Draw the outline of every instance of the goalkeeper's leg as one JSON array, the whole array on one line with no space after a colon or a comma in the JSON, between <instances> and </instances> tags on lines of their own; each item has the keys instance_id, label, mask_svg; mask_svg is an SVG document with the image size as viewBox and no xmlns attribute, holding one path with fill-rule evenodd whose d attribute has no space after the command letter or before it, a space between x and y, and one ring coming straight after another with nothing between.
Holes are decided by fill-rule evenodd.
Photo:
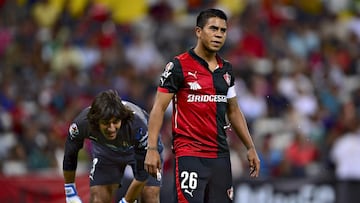
<instances>
[{"instance_id":1,"label":"goalkeeper's leg","mask_svg":"<svg viewBox=\"0 0 360 203\"><path fill-rule=\"evenodd\" d=\"M141 197L141 203L159 203L160 201L160 186L145 186L142 192Z\"/></svg>"}]
</instances>

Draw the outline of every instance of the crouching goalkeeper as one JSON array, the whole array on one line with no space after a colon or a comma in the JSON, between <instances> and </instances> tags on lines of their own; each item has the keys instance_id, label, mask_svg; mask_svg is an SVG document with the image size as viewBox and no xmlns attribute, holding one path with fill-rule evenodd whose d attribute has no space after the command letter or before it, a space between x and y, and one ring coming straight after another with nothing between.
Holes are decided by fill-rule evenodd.
<instances>
[{"instance_id":1,"label":"crouching goalkeeper","mask_svg":"<svg viewBox=\"0 0 360 203\"><path fill-rule=\"evenodd\" d=\"M120 203L134 203L140 197L142 203L160 203L160 190L161 180L153 177L148 174L144 168L144 161L146 153L147 138L148 134L147 129L148 115L143 109L132 103L121 100L116 91L108 90L98 94L93 101L90 107L85 108L75 118L69 128L69 132L66 140L63 163L64 184L67 203L81 203L82 201L77 192L75 182L75 177L77 165L78 152L82 148L85 139L91 139L92 159L92 165L89 176L90 180L90 202L113 203L115 193L121 184L126 165L130 165L133 169L134 177L125 195L120 201ZM163 148L159 138L157 149L161 154Z\"/></svg>"}]
</instances>

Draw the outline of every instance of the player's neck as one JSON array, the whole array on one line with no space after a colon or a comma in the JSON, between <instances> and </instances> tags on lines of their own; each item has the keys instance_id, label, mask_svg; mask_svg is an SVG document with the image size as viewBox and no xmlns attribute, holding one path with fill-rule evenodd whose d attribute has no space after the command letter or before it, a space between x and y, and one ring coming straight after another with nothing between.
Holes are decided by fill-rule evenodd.
<instances>
[{"instance_id":1,"label":"player's neck","mask_svg":"<svg viewBox=\"0 0 360 203\"><path fill-rule=\"evenodd\" d=\"M216 52L212 52L205 49L199 46L196 46L194 49L194 51L196 54L197 55L203 59L208 63L210 63L215 60L216 62Z\"/></svg>"},{"instance_id":2,"label":"player's neck","mask_svg":"<svg viewBox=\"0 0 360 203\"><path fill-rule=\"evenodd\" d=\"M216 52L211 52L205 49L198 46L194 48L194 51L198 56L206 61L208 65L209 70L212 72L218 67L218 63L216 57Z\"/></svg>"}]
</instances>

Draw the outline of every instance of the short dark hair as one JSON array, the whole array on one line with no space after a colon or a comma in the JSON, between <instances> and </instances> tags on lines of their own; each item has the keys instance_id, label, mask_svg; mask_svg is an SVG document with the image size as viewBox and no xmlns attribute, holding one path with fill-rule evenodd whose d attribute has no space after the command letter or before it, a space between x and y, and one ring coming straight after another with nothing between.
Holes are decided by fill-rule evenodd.
<instances>
[{"instance_id":1,"label":"short dark hair","mask_svg":"<svg viewBox=\"0 0 360 203\"><path fill-rule=\"evenodd\" d=\"M227 17L225 13L222 10L218 9L211 8L201 11L197 17L196 26L203 28L207 22L208 19L214 17L218 17L226 21L227 21Z\"/></svg>"},{"instance_id":2,"label":"short dark hair","mask_svg":"<svg viewBox=\"0 0 360 203\"><path fill-rule=\"evenodd\" d=\"M117 120L118 119L122 120L122 123L125 123L133 118L133 112L127 107L123 104L121 99L116 91L112 90L107 90L98 94L95 98L92 103L89 111L87 115L87 118L90 124L90 128L94 130L98 130L99 126L99 121L102 120L109 120L113 118L114 116Z\"/></svg>"}]
</instances>

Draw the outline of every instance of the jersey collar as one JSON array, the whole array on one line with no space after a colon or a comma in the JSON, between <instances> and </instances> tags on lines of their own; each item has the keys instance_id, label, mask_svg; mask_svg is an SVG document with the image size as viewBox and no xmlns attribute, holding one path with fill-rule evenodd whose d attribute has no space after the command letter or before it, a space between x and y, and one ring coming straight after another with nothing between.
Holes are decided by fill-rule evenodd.
<instances>
[{"instance_id":1,"label":"jersey collar","mask_svg":"<svg viewBox=\"0 0 360 203\"><path fill-rule=\"evenodd\" d=\"M188 52L190 55L191 56L201 64L205 67L209 68L208 67L208 63L194 52L194 48L191 48ZM223 61L220 56L216 53L216 56L217 62L219 66L219 68L222 68L223 66Z\"/></svg>"}]
</instances>

